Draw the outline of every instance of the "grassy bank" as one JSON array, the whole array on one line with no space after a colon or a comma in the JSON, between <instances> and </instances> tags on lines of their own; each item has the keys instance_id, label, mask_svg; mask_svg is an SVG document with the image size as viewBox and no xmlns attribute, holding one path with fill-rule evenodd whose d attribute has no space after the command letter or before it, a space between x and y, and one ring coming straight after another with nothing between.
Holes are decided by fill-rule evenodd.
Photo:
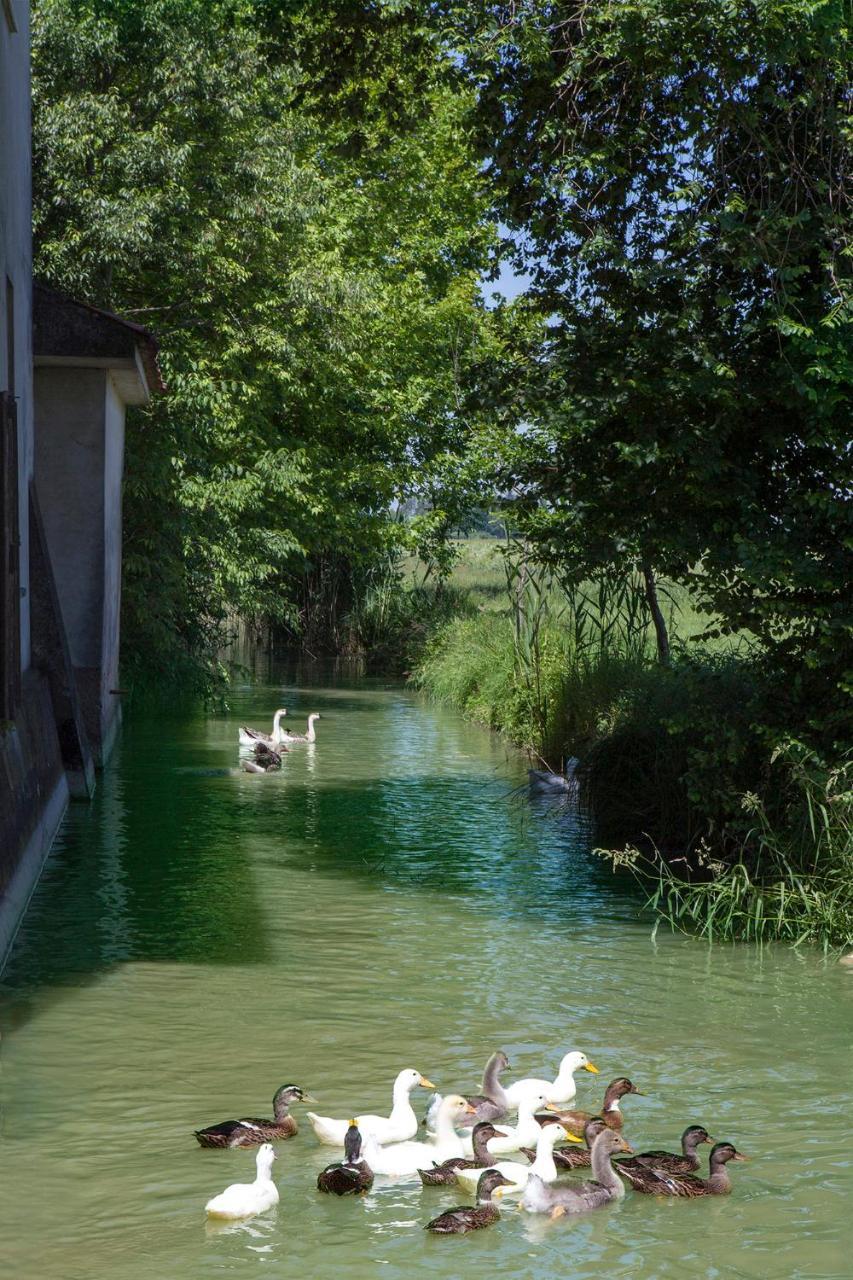
<instances>
[{"instance_id":1,"label":"grassy bank","mask_svg":"<svg viewBox=\"0 0 853 1280\"><path fill-rule=\"evenodd\" d=\"M669 667L656 662L653 630L637 584L592 585L567 593L541 574L506 575L498 547L479 540L464 548L448 590L460 606L457 613L425 623L412 677L420 689L507 736L555 769L572 756L580 761L582 793L595 818L598 843L619 868L627 866L648 888L651 904L669 923L717 938L785 939L838 947L853 944L853 780L849 760L825 761L813 744L790 737L798 716L785 688L749 639L696 641L711 620L696 613L683 595L663 594L674 655Z\"/></svg>"}]
</instances>

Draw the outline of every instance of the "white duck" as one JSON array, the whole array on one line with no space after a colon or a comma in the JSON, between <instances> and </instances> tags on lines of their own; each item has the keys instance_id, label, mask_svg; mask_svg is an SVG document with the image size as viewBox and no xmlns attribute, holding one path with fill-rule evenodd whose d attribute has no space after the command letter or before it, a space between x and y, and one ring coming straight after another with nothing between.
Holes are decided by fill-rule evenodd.
<instances>
[{"instance_id":1,"label":"white duck","mask_svg":"<svg viewBox=\"0 0 853 1280\"><path fill-rule=\"evenodd\" d=\"M276 747L284 741L286 735L280 724L281 719L287 715L286 709L280 708L274 712L272 734L267 734L262 731L254 729L248 726L240 726L238 732L240 746L254 748L260 743L270 747Z\"/></svg>"},{"instance_id":2,"label":"white duck","mask_svg":"<svg viewBox=\"0 0 853 1280\"><path fill-rule=\"evenodd\" d=\"M546 1103L563 1103L572 1100L576 1094L575 1071L582 1068L590 1073L598 1073L598 1069L583 1052L574 1051L565 1054L561 1061L558 1074L553 1082L537 1078L524 1078L506 1087L505 1092L512 1107L518 1107L522 1099L540 1093L544 1094Z\"/></svg>"},{"instance_id":3,"label":"white duck","mask_svg":"<svg viewBox=\"0 0 853 1280\"><path fill-rule=\"evenodd\" d=\"M535 1145L539 1139L540 1126L535 1117L535 1112L544 1106L545 1100L544 1090L524 1096L518 1108L518 1122L514 1127L493 1122L500 1135L489 1139L486 1149L493 1155L515 1151L522 1147ZM470 1136L466 1135L463 1140L466 1156L473 1155L473 1146Z\"/></svg>"},{"instance_id":4,"label":"white duck","mask_svg":"<svg viewBox=\"0 0 853 1280\"><path fill-rule=\"evenodd\" d=\"M509 1182L501 1195L512 1195L521 1193L525 1189L530 1174L535 1173L546 1183L555 1182L558 1173L553 1154L554 1145L559 1140L567 1138L572 1141L581 1141L558 1122L547 1124L541 1127L536 1146L536 1157L532 1164L509 1161L498 1161L492 1167L500 1171ZM476 1192L477 1181L483 1169L457 1169L456 1181L469 1192Z\"/></svg>"},{"instance_id":5,"label":"white duck","mask_svg":"<svg viewBox=\"0 0 853 1280\"><path fill-rule=\"evenodd\" d=\"M362 1138L374 1137L378 1144L401 1142L414 1138L418 1130L418 1121L410 1100L410 1094L415 1087L434 1089L434 1085L416 1070L411 1068L400 1071L395 1080L392 1093L392 1110L388 1117L371 1114L360 1114L355 1117ZM345 1137L351 1121L347 1119L339 1120L308 1112L307 1116L320 1142L329 1145L343 1146Z\"/></svg>"},{"instance_id":6,"label":"white duck","mask_svg":"<svg viewBox=\"0 0 853 1280\"><path fill-rule=\"evenodd\" d=\"M229 1185L223 1192L209 1200L205 1207L208 1217L222 1219L242 1219L265 1211L279 1202L279 1192L271 1176L272 1165L276 1157L271 1143L263 1143L258 1150L256 1158L256 1177L253 1183L237 1183Z\"/></svg>"},{"instance_id":7,"label":"white duck","mask_svg":"<svg viewBox=\"0 0 853 1280\"><path fill-rule=\"evenodd\" d=\"M460 1095L453 1094L443 1098L437 1113L435 1134L429 1141L423 1142L408 1141L380 1147L372 1135L366 1140L363 1150L364 1157L374 1173L394 1177L415 1177L420 1169L429 1168L446 1160L463 1156L465 1142L456 1132L455 1126L466 1119L474 1110L470 1103Z\"/></svg>"},{"instance_id":8,"label":"white duck","mask_svg":"<svg viewBox=\"0 0 853 1280\"><path fill-rule=\"evenodd\" d=\"M315 721L321 717L319 713L312 713L308 716L307 729L306 734L292 734L285 731L282 741L289 743L314 743L316 740L316 732L314 726Z\"/></svg>"}]
</instances>

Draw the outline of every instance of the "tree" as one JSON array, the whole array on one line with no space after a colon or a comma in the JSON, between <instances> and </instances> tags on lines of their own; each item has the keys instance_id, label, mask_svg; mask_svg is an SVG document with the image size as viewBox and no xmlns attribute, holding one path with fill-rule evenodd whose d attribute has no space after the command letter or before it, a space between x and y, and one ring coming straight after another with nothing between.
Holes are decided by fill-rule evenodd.
<instances>
[{"instance_id":1,"label":"tree","mask_svg":"<svg viewBox=\"0 0 853 1280\"><path fill-rule=\"evenodd\" d=\"M523 433L516 417L502 479L520 495L515 516L541 556L579 575L633 561L686 583L729 631L746 628L759 637L788 682L801 714L828 741L844 732L839 698L850 689L851 474L850 470L851 302L849 6L841 0L734 0L607 0L442 5L442 22L455 30L462 62L478 94L477 127L486 170L502 217L516 231L515 256L534 275L530 302L549 323L540 361L527 379Z\"/></svg>"},{"instance_id":2,"label":"tree","mask_svg":"<svg viewBox=\"0 0 853 1280\"><path fill-rule=\"evenodd\" d=\"M339 7L223 0L38 0L33 15L35 269L55 286L151 325L160 339L168 397L134 419L128 435L125 546L125 654L129 661L169 669L185 655L211 657L227 612L263 615L304 629L309 614L328 635L339 625L360 577L400 541L393 502L439 479L459 441L458 388L485 321L476 284L490 244L481 173L463 125L469 101L446 74L447 60L427 31L412 31L393 6L350 5L349 60L328 60L341 36Z\"/></svg>"}]
</instances>

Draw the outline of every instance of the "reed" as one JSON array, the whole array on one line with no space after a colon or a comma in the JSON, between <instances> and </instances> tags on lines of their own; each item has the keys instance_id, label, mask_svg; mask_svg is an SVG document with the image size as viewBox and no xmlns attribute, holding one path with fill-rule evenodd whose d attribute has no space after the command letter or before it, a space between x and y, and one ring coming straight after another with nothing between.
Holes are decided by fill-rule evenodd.
<instances>
[{"instance_id":1,"label":"reed","mask_svg":"<svg viewBox=\"0 0 853 1280\"><path fill-rule=\"evenodd\" d=\"M611 859L615 867L627 866L648 892L648 906L674 930L695 933L714 941L786 942L794 945L817 944L826 950L853 946L853 757L848 756L831 768L804 744L789 739L772 753L774 795L768 800L748 791L740 802L751 823L734 860L721 860L704 840L691 860L664 857L657 849L642 852L634 845L618 851L599 849L595 852Z\"/></svg>"}]
</instances>

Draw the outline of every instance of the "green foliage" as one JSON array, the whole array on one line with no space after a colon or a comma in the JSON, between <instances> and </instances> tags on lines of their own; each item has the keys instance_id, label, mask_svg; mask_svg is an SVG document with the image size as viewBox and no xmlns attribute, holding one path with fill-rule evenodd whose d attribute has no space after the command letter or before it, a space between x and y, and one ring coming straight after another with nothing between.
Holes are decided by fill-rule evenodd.
<instances>
[{"instance_id":1,"label":"green foliage","mask_svg":"<svg viewBox=\"0 0 853 1280\"><path fill-rule=\"evenodd\" d=\"M851 297L849 6L842 0L691 0L530 1L522 4L474 3L440 5L479 98L475 125L501 217L516 231L514 256L534 276L530 293L514 310L537 316L547 325L535 359L497 379L490 390L504 429L496 474L514 498L512 516L542 561L579 580L606 567L623 570L646 561L665 577L686 584L726 633L747 629L762 641L776 670L785 669L798 731L829 750L850 734L843 700L850 693L852 516L849 429L853 351Z\"/></svg>"},{"instance_id":2,"label":"green foliage","mask_svg":"<svg viewBox=\"0 0 853 1280\"><path fill-rule=\"evenodd\" d=\"M38 274L73 294L150 325L158 335L168 395L128 423L124 651L130 669L170 669L211 656L227 614L262 615L335 644L359 578L404 544L407 532L393 516L394 502L425 492L454 519L461 492L448 464L466 424L458 410L460 385L487 328L477 284L492 236L484 215L481 173L463 126L468 101L446 76L447 61L427 33L414 31L394 6L351 6L352 58L332 59L347 23L328 6L251 4L237 0L38 0L33 13L35 255ZM432 535L432 557L441 558L441 522Z\"/></svg>"}]
</instances>

